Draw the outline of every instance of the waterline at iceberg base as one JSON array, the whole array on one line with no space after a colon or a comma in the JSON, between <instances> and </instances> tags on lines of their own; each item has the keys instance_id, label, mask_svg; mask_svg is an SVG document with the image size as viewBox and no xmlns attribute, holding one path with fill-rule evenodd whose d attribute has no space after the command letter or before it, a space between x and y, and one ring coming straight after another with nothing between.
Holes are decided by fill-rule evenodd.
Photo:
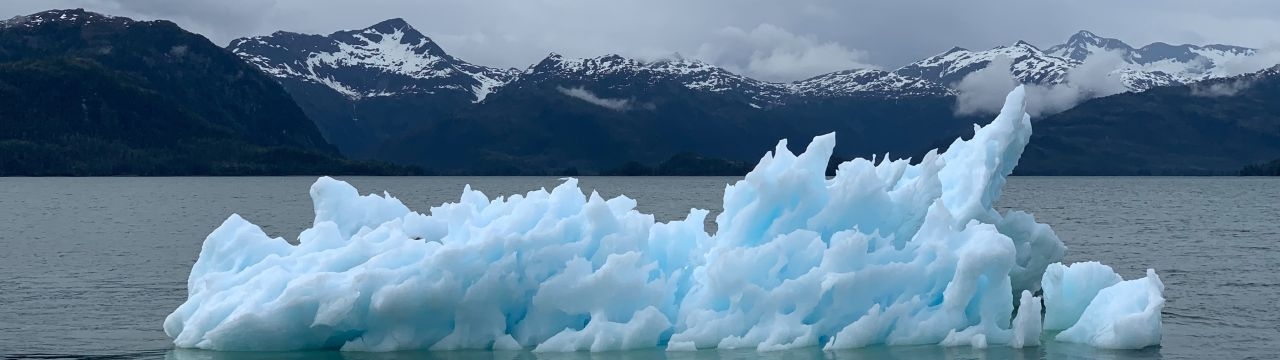
<instances>
[{"instance_id":1,"label":"waterline at iceberg base","mask_svg":"<svg viewBox=\"0 0 1280 360\"><path fill-rule=\"evenodd\" d=\"M930 152L919 162L857 159L841 164L834 179L823 176L836 136L817 136L800 155L790 153L784 140L741 181L726 187L715 235L704 230L705 210L692 209L684 220L661 223L635 210L636 200L584 194L573 178L552 189L492 199L468 186L458 202L433 207L425 214L413 212L389 194L362 196L345 182L322 177L311 188L316 220L292 245L233 214L206 239L188 280L188 299L164 320L164 329L178 347L242 351L337 349L351 351L530 349L536 352L597 351L656 348L682 352L706 348L776 350L818 346L831 350L881 345L1038 346L1042 331L1060 331L1055 339L1107 348L1138 348L1159 344L1163 285L1152 270L1142 279L1124 281L1108 267L1094 263L1059 265L1066 248L1049 227L1023 212L999 213L992 208L1032 133L1021 87L1010 93L999 116L968 140L956 140L945 153Z\"/></svg>"}]
</instances>

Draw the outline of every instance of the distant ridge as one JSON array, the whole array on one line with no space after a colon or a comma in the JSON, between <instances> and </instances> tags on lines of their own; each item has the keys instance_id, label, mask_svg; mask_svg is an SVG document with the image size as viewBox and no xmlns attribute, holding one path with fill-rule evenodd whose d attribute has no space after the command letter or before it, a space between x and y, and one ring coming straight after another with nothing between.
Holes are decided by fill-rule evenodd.
<instances>
[{"instance_id":1,"label":"distant ridge","mask_svg":"<svg viewBox=\"0 0 1280 360\"><path fill-rule=\"evenodd\" d=\"M345 160L320 135L317 129L276 82L200 35L192 34L167 21L137 21L74 9L45 11L0 22L0 120L0 175L284 175L288 174L407 173L408 168Z\"/></svg>"}]
</instances>

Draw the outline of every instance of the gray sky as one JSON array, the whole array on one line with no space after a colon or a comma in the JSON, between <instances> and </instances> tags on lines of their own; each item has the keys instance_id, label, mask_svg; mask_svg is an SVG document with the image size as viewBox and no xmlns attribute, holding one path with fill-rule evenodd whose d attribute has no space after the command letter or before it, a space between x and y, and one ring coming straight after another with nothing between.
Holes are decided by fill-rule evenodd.
<instances>
[{"instance_id":1,"label":"gray sky","mask_svg":"<svg viewBox=\"0 0 1280 360\"><path fill-rule=\"evenodd\" d=\"M880 1L642 0L591 1L585 0L484 0L426 1L392 0L341 1L327 0L5 0L0 3L0 15L4 18L54 8L80 7L99 12L142 19L169 19L222 45L238 37L268 34L277 30L327 34L336 30L362 28L387 18L400 17L441 44L451 54L474 63L491 66L525 68L552 51L573 57L590 57L613 52L643 60L674 55L702 59L741 73L766 80L795 80L831 71L860 67L891 69L956 46L983 49L1024 40L1043 47L1059 43L1081 28L1138 46L1157 41L1200 44L1221 43L1262 48L1280 48L1280 0L1079 0L1075 1L1019 0L884 0Z\"/></svg>"}]
</instances>

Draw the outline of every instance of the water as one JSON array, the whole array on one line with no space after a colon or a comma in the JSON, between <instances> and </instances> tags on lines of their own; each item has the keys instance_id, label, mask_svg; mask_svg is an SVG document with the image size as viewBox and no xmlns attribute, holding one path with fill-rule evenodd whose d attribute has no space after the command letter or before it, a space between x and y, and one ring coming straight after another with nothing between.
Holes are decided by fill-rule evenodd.
<instances>
[{"instance_id":1,"label":"water","mask_svg":"<svg viewBox=\"0 0 1280 360\"><path fill-rule=\"evenodd\" d=\"M0 178L0 358L312 359L646 359L744 359L985 358L989 359L1088 358L1272 358L1280 347L1280 276L1273 272L1280 267L1280 178L1012 178L999 205L1028 211L1052 226L1068 246L1068 261L1098 260L1113 266L1127 278L1142 276L1147 266L1156 268L1166 285L1163 346L1136 351L1101 351L1078 345L1050 342L1039 348L1016 350L1005 348L879 347L830 353L814 349L769 353L749 351L707 351L669 354L658 350L605 353L533 354L525 352L291 353L245 354L173 349L160 327L165 316L185 299L185 279L205 236L233 211L262 226L268 233L291 238L310 223L312 215L307 190L314 177L275 178ZM735 178L583 178L581 187L612 196L624 193L639 200L639 209L665 221L683 217L691 206L717 210L724 185ZM466 182L492 196L555 186L556 178L498 177L356 178L343 178L365 192L389 191L417 210L457 198Z\"/></svg>"}]
</instances>

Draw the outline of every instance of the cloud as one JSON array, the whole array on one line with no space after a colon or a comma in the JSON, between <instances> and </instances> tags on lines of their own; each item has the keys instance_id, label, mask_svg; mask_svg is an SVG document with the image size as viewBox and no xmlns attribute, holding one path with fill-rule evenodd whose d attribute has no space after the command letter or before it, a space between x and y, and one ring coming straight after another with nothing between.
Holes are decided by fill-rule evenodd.
<instances>
[{"instance_id":1,"label":"cloud","mask_svg":"<svg viewBox=\"0 0 1280 360\"><path fill-rule=\"evenodd\" d=\"M828 41L824 42L811 35L797 35L777 26L769 24L762 24L749 31L734 27L727 27L718 31L715 39L700 46L695 56L703 60L758 79L770 81L792 81L841 70L874 67L864 62L867 54L862 51L849 49L835 42Z\"/></svg>"},{"instance_id":2,"label":"cloud","mask_svg":"<svg viewBox=\"0 0 1280 360\"><path fill-rule=\"evenodd\" d=\"M1094 98L1108 96L1128 91L1117 69L1122 69L1124 65L1123 56L1120 52L1099 52L1093 54L1084 60L1082 64L1068 71L1064 82L1059 84L1032 86L1033 102L1032 110L1040 114L1052 114L1067 110L1084 101Z\"/></svg>"},{"instance_id":3,"label":"cloud","mask_svg":"<svg viewBox=\"0 0 1280 360\"><path fill-rule=\"evenodd\" d=\"M1127 91L1117 69L1122 69L1124 62L1121 54L1117 52L1098 52L1085 59L1083 63L1067 72L1063 81L1057 84L1035 85L1027 85L1027 112L1034 116L1050 115L1070 109L1079 103L1094 98L1112 95ZM1011 73L1012 60L1003 55L993 60L984 68L968 75L955 85L958 94L955 112L959 115L991 114L1000 111L1005 95L1019 83Z\"/></svg>"},{"instance_id":4,"label":"cloud","mask_svg":"<svg viewBox=\"0 0 1280 360\"><path fill-rule=\"evenodd\" d=\"M1257 50L1254 56L1234 58L1228 59L1217 65L1226 75L1231 76L1252 73L1276 66L1280 63L1280 46L1266 48Z\"/></svg>"},{"instance_id":5,"label":"cloud","mask_svg":"<svg viewBox=\"0 0 1280 360\"><path fill-rule=\"evenodd\" d=\"M1218 68L1227 76L1238 76L1234 79L1210 80L1193 84L1189 87L1193 96L1211 97L1232 96L1255 85L1257 77L1247 75L1280 65L1280 44L1257 50L1255 55L1248 57L1230 58L1218 64Z\"/></svg>"},{"instance_id":6,"label":"cloud","mask_svg":"<svg viewBox=\"0 0 1280 360\"><path fill-rule=\"evenodd\" d=\"M1006 94L1019 84L1011 73L1012 59L1006 56L999 56L994 59L984 68L970 73L954 86L957 93L957 103L955 111L957 115L970 115L996 113L1000 110Z\"/></svg>"},{"instance_id":7,"label":"cloud","mask_svg":"<svg viewBox=\"0 0 1280 360\"><path fill-rule=\"evenodd\" d=\"M621 112L631 110L633 101L630 99L614 99L598 97L593 93L581 87L567 88L557 86L557 90L567 96L585 101L592 104L612 110Z\"/></svg>"},{"instance_id":8,"label":"cloud","mask_svg":"<svg viewBox=\"0 0 1280 360\"><path fill-rule=\"evenodd\" d=\"M1191 95L1203 97L1212 97L1233 96L1244 90L1246 90L1254 85L1256 78L1251 76L1219 81L1211 81L1193 84L1191 86Z\"/></svg>"}]
</instances>

